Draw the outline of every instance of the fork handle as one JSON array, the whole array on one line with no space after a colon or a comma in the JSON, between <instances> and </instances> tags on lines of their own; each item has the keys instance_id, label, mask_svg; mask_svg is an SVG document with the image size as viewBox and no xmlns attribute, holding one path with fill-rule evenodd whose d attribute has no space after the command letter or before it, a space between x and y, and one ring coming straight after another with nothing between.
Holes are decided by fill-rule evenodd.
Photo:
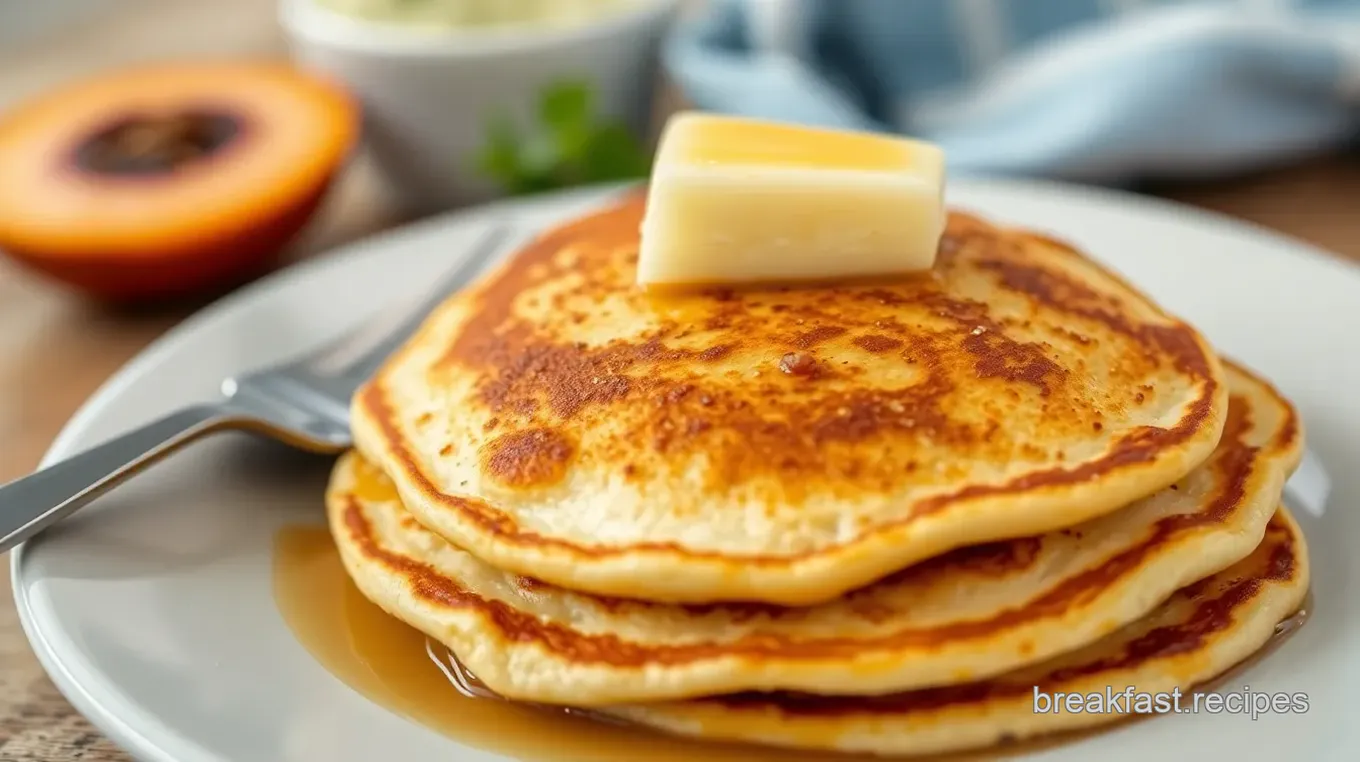
<instances>
[{"instance_id":1,"label":"fork handle","mask_svg":"<svg viewBox=\"0 0 1360 762\"><path fill-rule=\"evenodd\" d=\"M102 494L152 463L206 434L241 425L241 418L223 405L199 405L180 410L29 475L0 487L0 553L4 553L30 537L88 504Z\"/></svg>"}]
</instances>

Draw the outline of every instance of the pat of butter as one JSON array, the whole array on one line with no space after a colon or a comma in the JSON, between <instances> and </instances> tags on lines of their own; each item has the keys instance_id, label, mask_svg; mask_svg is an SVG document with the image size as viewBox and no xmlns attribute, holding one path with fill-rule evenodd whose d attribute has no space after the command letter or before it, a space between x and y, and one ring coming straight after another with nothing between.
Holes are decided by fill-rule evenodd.
<instances>
[{"instance_id":1,"label":"pat of butter","mask_svg":"<svg viewBox=\"0 0 1360 762\"><path fill-rule=\"evenodd\" d=\"M947 218L943 197L945 166L943 151L930 143L859 132L836 131L697 113L673 116L663 133L651 179L636 280L648 287L858 279L902 274L931 269Z\"/></svg>"}]
</instances>

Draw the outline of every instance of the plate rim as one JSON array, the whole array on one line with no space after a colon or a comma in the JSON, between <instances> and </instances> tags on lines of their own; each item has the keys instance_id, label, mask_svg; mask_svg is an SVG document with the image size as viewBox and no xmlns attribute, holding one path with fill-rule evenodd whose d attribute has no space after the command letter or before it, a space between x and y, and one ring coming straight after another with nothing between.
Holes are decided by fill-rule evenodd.
<instances>
[{"instance_id":1,"label":"plate rim","mask_svg":"<svg viewBox=\"0 0 1360 762\"><path fill-rule=\"evenodd\" d=\"M166 331L121 365L81 403L43 453L39 469L97 442L83 442L93 420L125 389L143 380L148 369L166 355L174 353L202 329L248 303L268 299L268 295L331 268L344 268L347 262L372 249L430 233L439 228L510 212L568 206L574 203L598 203L629 184L606 184L501 200L449 211L365 236L325 250L264 277L208 303ZM979 176L952 178L949 189L965 188L972 192L1024 195L1038 192L1053 199L1084 197L1109 208L1124 207L1163 217L1176 215L1187 225L1212 228L1216 232L1262 238L1283 254L1331 271L1335 277L1349 278L1360 292L1360 267L1334 252L1251 221L1239 219L1218 211L1119 189L1045 179ZM10 552L11 591L23 634L47 676L75 709L118 747L136 759L152 762L226 762L216 755L194 748L192 759L172 752L145 731L160 726L165 737L193 745L151 715L128 718L129 713L145 715L135 706L113 708L96 700L71 672L39 620L26 589L36 580L25 579L26 542Z\"/></svg>"}]
</instances>

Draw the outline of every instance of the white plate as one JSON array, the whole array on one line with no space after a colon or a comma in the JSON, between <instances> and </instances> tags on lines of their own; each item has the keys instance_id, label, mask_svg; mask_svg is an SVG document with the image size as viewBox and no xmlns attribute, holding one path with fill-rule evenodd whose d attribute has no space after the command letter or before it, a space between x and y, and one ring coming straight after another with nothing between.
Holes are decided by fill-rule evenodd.
<instances>
[{"instance_id":1,"label":"white plate","mask_svg":"<svg viewBox=\"0 0 1360 762\"><path fill-rule=\"evenodd\" d=\"M162 762L360 762L433 759L486 762L499 757L456 744L370 703L332 677L296 643L275 610L270 590L270 545L275 530L285 523L319 522L326 463L275 447L229 438L204 444L144 474L65 526L22 547L13 557L14 590L23 623L35 650L63 693L108 735L140 758ZM1360 535L1360 271L1290 241L1199 212L1131 196L1061 185L961 180L950 190L951 202L998 219L1048 230L1094 253L1202 329L1219 348L1268 375L1300 406L1313 449L1334 478L1329 511L1299 516L1312 548L1316 614L1297 636L1235 681L1257 691L1307 692L1311 710L1302 715L1179 715L1136 724L1033 756L1042 760L1283 759L1353 761L1360 758L1360 624L1357 620L1360 569L1355 554ZM118 374L76 415L47 455L55 460L183 403L212 397L222 376L299 351L428 281L481 233L488 216L508 211L533 226L588 208L598 197L581 193L457 214L372 239L248 287L179 326Z\"/></svg>"}]
</instances>

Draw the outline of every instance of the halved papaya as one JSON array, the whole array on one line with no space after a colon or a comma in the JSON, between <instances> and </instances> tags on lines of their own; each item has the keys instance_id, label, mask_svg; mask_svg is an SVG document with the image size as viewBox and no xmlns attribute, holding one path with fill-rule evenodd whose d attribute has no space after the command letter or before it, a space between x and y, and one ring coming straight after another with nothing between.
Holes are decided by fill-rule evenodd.
<instances>
[{"instance_id":1,"label":"halved papaya","mask_svg":"<svg viewBox=\"0 0 1360 762\"><path fill-rule=\"evenodd\" d=\"M39 270L108 300L125 301L176 295L229 286L265 270L311 216L358 139L359 106L341 86L281 63L204 62L137 68L74 85L14 109L0 123L0 250Z\"/></svg>"}]
</instances>

